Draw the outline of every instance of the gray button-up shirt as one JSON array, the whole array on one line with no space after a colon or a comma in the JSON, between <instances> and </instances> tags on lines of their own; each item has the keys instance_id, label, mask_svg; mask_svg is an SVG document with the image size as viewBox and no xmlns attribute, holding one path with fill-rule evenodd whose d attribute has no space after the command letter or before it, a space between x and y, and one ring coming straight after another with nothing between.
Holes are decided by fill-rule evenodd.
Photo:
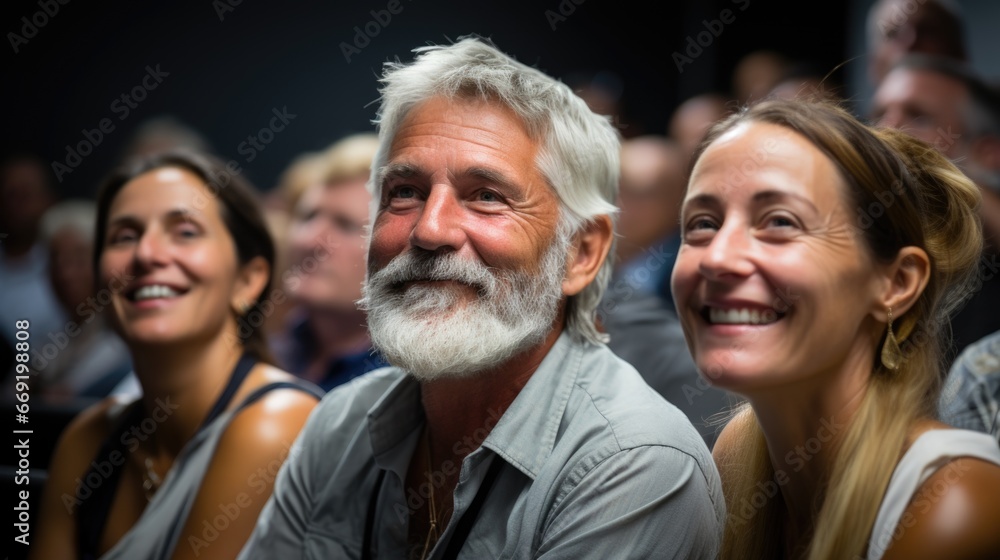
<instances>
[{"instance_id":1,"label":"gray button-up shirt","mask_svg":"<svg viewBox=\"0 0 1000 560\"><path fill-rule=\"evenodd\" d=\"M492 460L504 462L462 550L459 558L562 559L599 558L716 558L726 513L719 477L705 443L683 414L650 388L633 368L603 346L575 342L564 332L506 412L454 447L474 449L463 461L454 495L454 514L430 557L439 558L479 489ZM405 490L406 472L424 422L419 383L399 369L385 367L330 392L312 414L279 474L273 492L240 559L361 558L365 521L370 514L374 522L371 549L374 558L408 558L408 515L423 505L427 491ZM373 496L379 471L386 471L380 490Z\"/></svg>"}]
</instances>

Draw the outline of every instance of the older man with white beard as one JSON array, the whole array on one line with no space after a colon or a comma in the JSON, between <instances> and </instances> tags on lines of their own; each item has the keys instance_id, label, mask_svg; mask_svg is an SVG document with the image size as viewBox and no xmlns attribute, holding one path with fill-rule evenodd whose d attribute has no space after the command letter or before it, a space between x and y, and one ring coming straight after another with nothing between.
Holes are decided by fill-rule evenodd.
<instances>
[{"instance_id":1,"label":"older man with white beard","mask_svg":"<svg viewBox=\"0 0 1000 560\"><path fill-rule=\"evenodd\" d=\"M452 45L420 48L413 64L387 63L378 120L380 144L372 172L373 214L367 277L362 300L374 344L394 367L377 370L329 393L299 437L241 558L715 558L726 513L718 475L704 442L683 414L648 387L634 369L609 351L593 317L609 276L620 137L606 119L595 114L564 84L508 57L480 38L466 38Z\"/></svg>"}]
</instances>

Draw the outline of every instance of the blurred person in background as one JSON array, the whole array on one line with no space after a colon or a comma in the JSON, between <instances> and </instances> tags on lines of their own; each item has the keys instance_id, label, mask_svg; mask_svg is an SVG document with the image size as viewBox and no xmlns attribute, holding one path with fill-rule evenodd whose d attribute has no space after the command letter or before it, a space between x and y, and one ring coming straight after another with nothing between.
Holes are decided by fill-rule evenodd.
<instances>
[{"instance_id":1,"label":"blurred person in background","mask_svg":"<svg viewBox=\"0 0 1000 560\"><path fill-rule=\"evenodd\" d=\"M284 328L273 336L272 348L280 364L289 371L328 390L387 363L373 350L366 324L366 315L357 306L366 270L366 230L369 218L370 195L365 187L378 143L375 133L362 133L349 136L337 142L324 152L320 179L308 187L299 197L286 234L288 265L282 277L286 294L296 307L286 315Z\"/></svg>"},{"instance_id":2,"label":"blurred person in background","mask_svg":"<svg viewBox=\"0 0 1000 560\"><path fill-rule=\"evenodd\" d=\"M307 188L321 181L325 162L324 152L319 151L302 153L294 158L281 174L275 187L262 195L262 205L266 221L276 246L276 260L275 277L279 279L283 278L290 265L288 236L292 222L292 218L300 197ZM295 307L295 301L289 297L273 298L273 309L266 319L264 327L272 339L283 336L288 315Z\"/></svg>"},{"instance_id":3,"label":"blurred person in background","mask_svg":"<svg viewBox=\"0 0 1000 560\"><path fill-rule=\"evenodd\" d=\"M869 9L867 21L868 76L870 83L877 86L896 63L904 56L911 53L921 53L949 58L962 62L968 62L964 24L958 3L952 0L876 0Z\"/></svg>"},{"instance_id":4,"label":"blurred person in background","mask_svg":"<svg viewBox=\"0 0 1000 560\"><path fill-rule=\"evenodd\" d=\"M75 398L98 398L106 396L132 370L128 350L118 335L106 323L106 307L99 302L114 290L123 287L116 281L96 288L92 258L96 217L96 205L93 201L80 199L61 202L52 207L42 218L41 229L49 251L49 278L54 292L66 315L70 318L55 340L60 346L58 354L37 367L37 383L33 383L33 392L49 401L65 401ZM94 299L99 290L105 292Z\"/></svg>"},{"instance_id":5,"label":"blurred person in background","mask_svg":"<svg viewBox=\"0 0 1000 560\"><path fill-rule=\"evenodd\" d=\"M784 99L824 100L836 102L841 99L839 92L840 88L838 84L833 81L831 76L811 63L790 63L787 69L767 96Z\"/></svg>"},{"instance_id":6,"label":"blurred person in background","mask_svg":"<svg viewBox=\"0 0 1000 560\"><path fill-rule=\"evenodd\" d=\"M622 278L639 291L669 298L668 280L679 244L679 210L686 184L686 157L677 142L655 135L645 135L623 141L621 159L622 168L619 195L620 216L616 249L616 271L612 281Z\"/></svg>"},{"instance_id":7,"label":"blurred person in background","mask_svg":"<svg viewBox=\"0 0 1000 560\"><path fill-rule=\"evenodd\" d=\"M675 141L660 136L646 135L624 141L622 147L617 250L618 264L600 307L602 325L610 336L609 349L634 366L650 386L685 414L702 436L709 448L713 447L718 427L715 416L729 408L727 394L702 380L690 356L675 312L669 286L669 279L680 244L679 211L686 187L687 157Z\"/></svg>"},{"instance_id":8,"label":"blurred person in background","mask_svg":"<svg viewBox=\"0 0 1000 560\"><path fill-rule=\"evenodd\" d=\"M950 369L938 403L938 411L941 421L958 428L978 431L992 435L1000 443L1000 330L965 347Z\"/></svg>"},{"instance_id":9,"label":"blurred person in background","mask_svg":"<svg viewBox=\"0 0 1000 560\"><path fill-rule=\"evenodd\" d=\"M326 164L326 159L324 151L315 151L301 154L295 157L282 173L275 188L270 191L267 197L269 206L286 210L289 215L295 210L299 199L308 188L321 181Z\"/></svg>"},{"instance_id":10,"label":"blurred person in background","mask_svg":"<svg viewBox=\"0 0 1000 560\"><path fill-rule=\"evenodd\" d=\"M685 171L690 168L690 160L698 146L711 126L726 116L730 111L728 106L729 100L721 94L715 93L706 93L691 97L679 105L672 114L668 127L669 136L679 144L685 156Z\"/></svg>"},{"instance_id":11,"label":"blurred person in background","mask_svg":"<svg viewBox=\"0 0 1000 560\"><path fill-rule=\"evenodd\" d=\"M871 118L882 126L898 128L936 147L980 187L982 198L979 214L983 224L984 252L979 267L979 284L967 296L967 301L951 322L954 340L948 360L952 360L968 345L1000 329L1000 203L1000 95L981 80L967 65L947 58L915 54L902 58L889 72L878 86L872 104Z\"/></svg>"},{"instance_id":12,"label":"blurred person in background","mask_svg":"<svg viewBox=\"0 0 1000 560\"><path fill-rule=\"evenodd\" d=\"M765 98L789 71L789 62L785 56L777 52L765 49L751 52L743 56L737 63L732 76L732 85L733 95L739 106L755 103Z\"/></svg>"},{"instance_id":13,"label":"blurred person in background","mask_svg":"<svg viewBox=\"0 0 1000 560\"><path fill-rule=\"evenodd\" d=\"M201 153L212 153L212 147L204 135L191 126L183 122L173 115L162 115L142 121L133 132L121 154L120 159L124 163L140 157L146 157L177 149L185 149Z\"/></svg>"},{"instance_id":14,"label":"blurred person in background","mask_svg":"<svg viewBox=\"0 0 1000 560\"><path fill-rule=\"evenodd\" d=\"M61 332L65 324L66 316L52 290L48 275L48 250L40 234L40 223L43 215L58 199L53 183L54 179L45 161L33 154L18 154L7 157L0 165L0 287L0 332L7 346L15 348L15 321L27 319L32 340L46 340L49 333ZM2 371L6 372L13 364L4 364Z\"/></svg>"}]
</instances>

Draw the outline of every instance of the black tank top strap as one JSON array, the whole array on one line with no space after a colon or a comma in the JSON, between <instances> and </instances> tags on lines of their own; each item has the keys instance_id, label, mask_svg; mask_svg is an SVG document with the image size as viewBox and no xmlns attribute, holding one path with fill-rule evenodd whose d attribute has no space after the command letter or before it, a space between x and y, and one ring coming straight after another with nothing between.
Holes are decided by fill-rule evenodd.
<instances>
[{"instance_id":1,"label":"black tank top strap","mask_svg":"<svg viewBox=\"0 0 1000 560\"><path fill-rule=\"evenodd\" d=\"M273 382L262 386L256 389L247 396L234 411L234 414L251 405L272 391L280 389L293 389L301 391L314 396L318 400L322 399L324 392L321 388L310 382L299 379L295 379L290 381Z\"/></svg>"},{"instance_id":2,"label":"black tank top strap","mask_svg":"<svg viewBox=\"0 0 1000 560\"><path fill-rule=\"evenodd\" d=\"M256 363L256 359L248 354L244 354L240 359L223 390L199 428L199 431L212 423L220 414L227 409L233 397Z\"/></svg>"},{"instance_id":3,"label":"black tank top strap","mask_svg":"<svg viewBox=\"0 0 1000 560\"><path fill-rule=\"evenodd\" d=\"M143 408L139 399L129 405L122 413L111 432L112 436L121 433L121 437L110 437L104 441L87 471L80 479L81 483L91 489L91 495L81 500L76 510L77 546L81 560L92 560L97 558L100 538L103 533L112 502L123 471L124 460L118 460L118 456L124 459L126 450L126 436L129 426L138 426L143 418ZM97 471L97 464L106 467L103 473ZM93 484L89 481L96 476L97 483Z\"/></svg>"},{"instance_id":4,"label":"black tank top strap","mask_svg":"<svg viewBox=\"0 0 1000 560\"><path fill-rule=\"evenodd\" d=\"M117 451L122 458L126 458L126 443L129 427L138 426L145 418L145 412L140 399L130 405L102 445L87 471L81 479L82 483L91 487L87 480L95 474L100 482L92 490L92 494L78 506L76 518L78 551L82 560L89 560L98 558L99 543L119 484L126 461L111 456ZM226 385L199 428L199 432L214 421L229 405L233 397L256 363L256 359L248 354L243 354L230 375ZM104 473L97 470L98 465L102 467Z\"/></svg>"}]
</instances>

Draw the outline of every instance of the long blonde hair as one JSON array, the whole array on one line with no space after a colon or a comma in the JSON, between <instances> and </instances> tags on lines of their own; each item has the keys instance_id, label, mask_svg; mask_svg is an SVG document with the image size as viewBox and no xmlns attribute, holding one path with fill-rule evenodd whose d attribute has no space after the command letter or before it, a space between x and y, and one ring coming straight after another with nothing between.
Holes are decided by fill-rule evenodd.
<instances>
[{"instance_id":1,"label":"long blonde hair","mask_svg":"<svg viewBox=\"0 0 1000 560\"><path fill-rule=\"evenodd\" d=\"M805 556L811 560L863 557L886 487L904 448L910 430L918 419L934 416L934 405L942 381L944 340L949 337L948 318L974 290L975 266L983 247L977 208L981 198L977 187L933 147L897 131L868 128L843 109L825 102L762 101L719 123L711 131L695 157L723 133L744 122L763 122L783 126L804 136L836 165L847 188L851 206L867 213L857 226L862 243L878 262L891 262L904 246L923 247L931 261L930 281L911 309L892 323L905 359L896 371L887 370L876 357L868 385L857 411L842 433L828 480L819 482L826 490L817 498L814 528ZM731 420L735 443L725 454L723 487L729 509L721 558L774 558L783 556L784 502L775 495L761 501L762 489L776 483L763 432L752 409L745 405ZM749 504L749 516L737 514Z\"/></svg>"}]
</instances>

